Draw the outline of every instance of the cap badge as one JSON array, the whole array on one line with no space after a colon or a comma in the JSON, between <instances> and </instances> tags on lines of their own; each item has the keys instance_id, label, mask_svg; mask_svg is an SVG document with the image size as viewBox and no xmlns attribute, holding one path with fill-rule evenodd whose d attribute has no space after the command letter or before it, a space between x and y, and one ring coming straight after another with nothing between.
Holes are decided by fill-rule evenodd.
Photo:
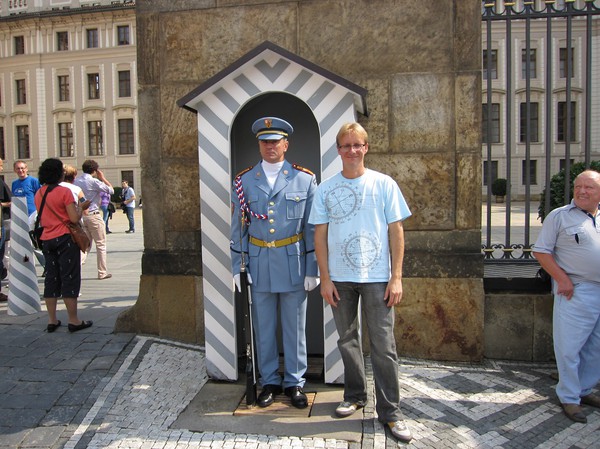
<instances>
[{"instance_id":1,"label":"cap badge","mask_svg":"<svg viewBox=\"0 0 600 449\"><path fill-rule=\"evenodd\" d=\"M270 119L265 119L265 124L266 128L270 128L272 125L272 120Z\"/></svg>"}]
</instances>

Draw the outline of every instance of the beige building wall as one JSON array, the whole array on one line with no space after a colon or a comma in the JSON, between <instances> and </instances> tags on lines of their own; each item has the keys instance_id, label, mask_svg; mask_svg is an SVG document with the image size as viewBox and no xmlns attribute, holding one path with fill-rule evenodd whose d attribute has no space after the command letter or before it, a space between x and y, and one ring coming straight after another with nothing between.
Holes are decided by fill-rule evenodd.
<instances>
[{"instance_id":1,"label":"beige building wall","mask_svg":"<svg viewBox=\"0 0 600 449\"><path fill-rule=\"evenodd\" d=\"M9 183L17 177L10 169L14 161L21 158L27 162L31 175L36 176L38 165L47 157L59 157L64 163L76 166L80 171L83 160L91 158L97 161L113 185L119 186L123 176L133 175L132 181L138 197L142 195L137 108L136 25L134 4L85 7L74 5L69 9L33 11L26 10L11 15L4 6L0 18L0 127L4 135L3 143L5 166L4 178ZM130 120L133 124L130 140L133 144L133 151L120 149L119 120ZM98 152L90 145L88 125L91 121L101 122L103 143ZM17 126L29 126L29 157L19 152ZM89 99L88 74L99 73L99 99ZM124 96L119 95L119 71L130 73L129 94ZM72 127L72 142L61 149L59 124ZM59 94L59 75L68 77L69 98L62 102ZM16 80L25 80L26 104L17 104ZM87 32L92 29L97 30L98 48L88 48ZM129 43L124 45L118 42L118 26L128 29ZM66 33L68 50L58 50L58 33ZM25 54L17 54L16 39L22 39Z\"/></svg>"}]
</instances>

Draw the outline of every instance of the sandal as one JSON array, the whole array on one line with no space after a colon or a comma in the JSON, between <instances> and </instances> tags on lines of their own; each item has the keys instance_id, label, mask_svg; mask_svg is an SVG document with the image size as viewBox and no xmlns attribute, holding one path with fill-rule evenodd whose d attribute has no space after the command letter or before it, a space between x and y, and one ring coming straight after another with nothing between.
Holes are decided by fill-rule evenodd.
<instances>
[{"instance_id":1,"label":"sandal","mask_svg":"<svg viewBox=\"0 0 600 449\"><path fill-rule=\"evenodd\" d=\"M53 324L51 323L47 325L47 332L50 333L54 332L57 328L61 326L61 321L59 320L58 319L56 324Z\"/></svg>"},{"instance_id":2,"label":"sandal","mask_svg":"<svg viewBox=\"0 0 600 449\"><path fill-rule=\"evenodd\" d=\"M78 331L92 326L93 322L92 321L88 321L82 320L81 324L77 325L72 324L68 323L68 328L69 332L76 332Z\"/></svg>"}]
</instances>

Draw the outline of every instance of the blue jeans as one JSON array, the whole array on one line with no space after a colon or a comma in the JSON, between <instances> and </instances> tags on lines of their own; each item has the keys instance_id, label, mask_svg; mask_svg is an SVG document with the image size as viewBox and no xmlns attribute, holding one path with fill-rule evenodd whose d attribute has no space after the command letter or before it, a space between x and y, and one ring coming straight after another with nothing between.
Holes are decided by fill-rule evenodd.
<instances>
[{"instance_id":1,"label":"blue jeans","mask_svg":"<svg viewBox=\"0 0 600 449\"><path fill-rule=\"evenodd\" d=\"M394 334L395 309L387 307L383 298L388 283L369 283L333 282L341 298L336 307L332 307L333 316L339 336L338 345L344 365L344 401L364 405L367 401L367 388L361 339L359 331L359 298L360 298L369 334L376 398L376 408L379 420L383 422L393 422L403 418L400 408L397 355Z\"/></svg>"},{"instance_id":2,"label":"blue jeans","mask_svg":"<svg viewBox=\"0 0 600 449\"><path fill-rule=\"evenodd\" d=\"M592 390L600 380L600 285L589 283L580 283L574 285L574 293L571 299L567 300L564 296L555 294L553 316L553 333L555 354L559 377L556 393L561 403L580 403L580 397L590 394Z\"/></svg>"},{"instance_id":3,"label":"blue jeans","mask_svg":"<svg viewBox=\"0 0 600 449\"><path fill-rule=\"evenodd\" d=\"M129 223L129 229L130 231L134 231L135 230L134 217L134 212L135 208L133 207L127 207L126 209L126 213Z\"/></svg>"},{"instance_id":4,"label":"blue jeans","mask_svg":"<svg viewBox=\"0 0 600 449\"><path fill-rule=\"evenodd\" d=\"M109 230L108 224L109 214L108 209L108 205L100 205L100 208L102 212L103 219L105 223L106 227L106 232L110 231Z\"/></svg>"}]
</instances>

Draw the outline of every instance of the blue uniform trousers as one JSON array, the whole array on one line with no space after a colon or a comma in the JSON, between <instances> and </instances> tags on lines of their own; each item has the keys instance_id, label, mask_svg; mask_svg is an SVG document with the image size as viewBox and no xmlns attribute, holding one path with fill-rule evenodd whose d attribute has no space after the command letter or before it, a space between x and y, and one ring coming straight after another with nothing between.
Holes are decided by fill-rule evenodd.
<instances>
[{"instance_id":1,"label":"blue uniform trousers","mask_svg":"<svg viewBox=\"0 0 600 449\"><path fill-rule=\"evenodd\" d=\"M258 365L261 378L260 385L281 385L285 388L293 386L303 386L305 381L303 377L307 367L307 359L306 336L305 332L306 324L307 292L303 289L295 291L278 293L260 292L252 292L252 305L253 327L256 341ZM281 322L284 359L284 375L283 382L278 372L279 364L279 353L277 337L278 308Z\"/></svg>"},{"instance_id":2,"label":"blue uniform trousers","mask_svg":"<svg viewBox=\"0 0 600 449\"><path fill-rule=\"evenodd\" d=\"M581 396L588 395L600 380L600 285L589 283L579 283L574 286L574 293L571 299L567 300L564 296L555 294L553 316L553 333L555 354L559 375L559 382L556 388L557 395L561 403L572 403L579 404Z\"/></svg>"}]
</instances>

